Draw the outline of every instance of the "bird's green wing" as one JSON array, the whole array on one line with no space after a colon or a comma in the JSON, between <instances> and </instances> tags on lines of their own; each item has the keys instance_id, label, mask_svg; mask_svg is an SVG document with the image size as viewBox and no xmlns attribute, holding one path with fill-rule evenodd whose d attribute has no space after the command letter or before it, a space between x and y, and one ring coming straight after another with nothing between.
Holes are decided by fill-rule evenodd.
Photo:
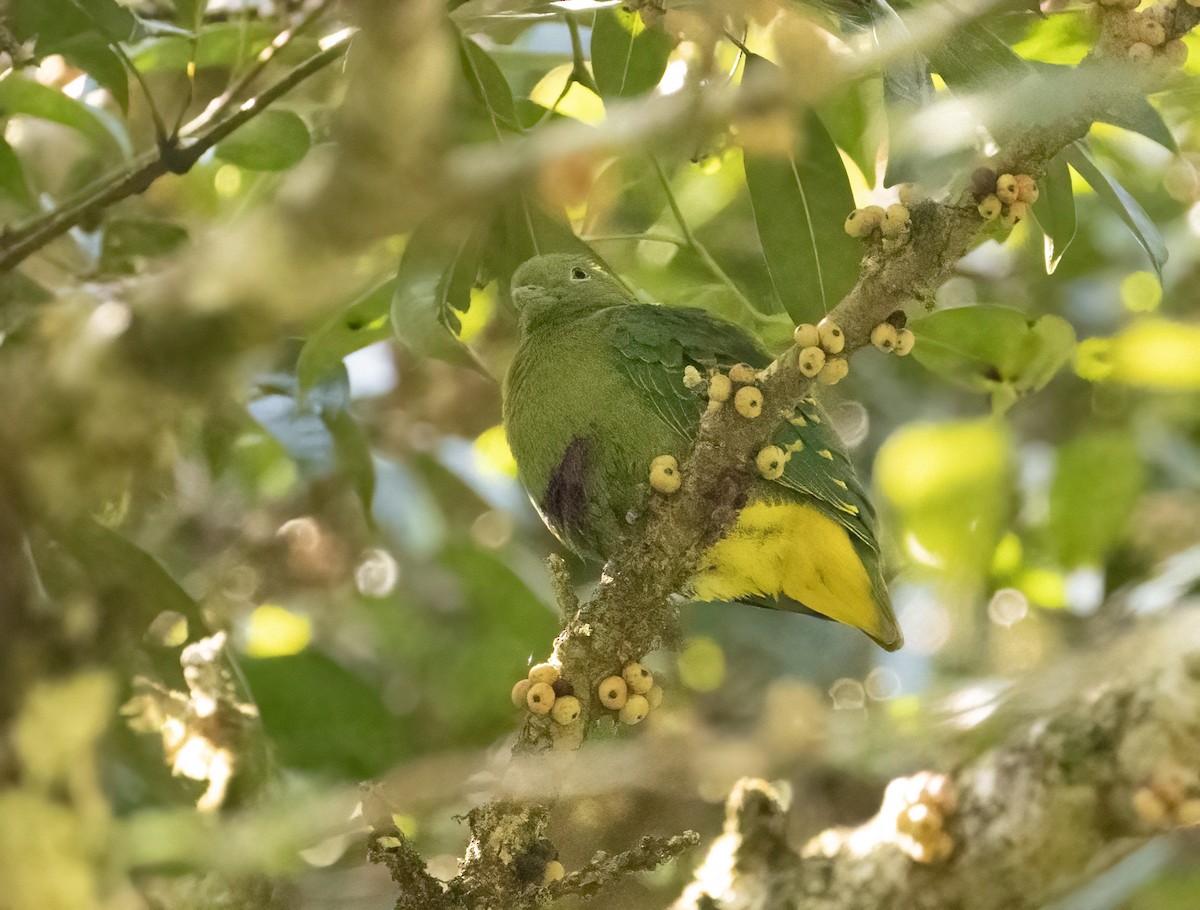
<instances>
[{"instance_id":1,"label":"bird's green wing","mask_svg":"<svg viewBox=\"0 0 1200 910\"><path fill-rule=\"evenodd\" d=\"M748 333L699 309L637 304L607 309L612 344L618 356L619 368L630 383L641 390L659 417L684 439L692 438L706 401L703 395L684 386L683 375L686 366L695 366L702 374L709 368L743 362L759 368L770 362L770 357Z\"/></svg>"},{"instance_id":2,"label":"bird's green wing","mask_svg":"<svg viewBox=\"0 0 1200 910\"><path fill-rule=\"evenodd\" d=\"M781 425L772 441L786 453L787 459L783 475L774 481L781 486L811 497L822 511L837 521L854 537L877 551L874 508L826 414L812 397L805 399Z\"/></svg>"}]
</instances>

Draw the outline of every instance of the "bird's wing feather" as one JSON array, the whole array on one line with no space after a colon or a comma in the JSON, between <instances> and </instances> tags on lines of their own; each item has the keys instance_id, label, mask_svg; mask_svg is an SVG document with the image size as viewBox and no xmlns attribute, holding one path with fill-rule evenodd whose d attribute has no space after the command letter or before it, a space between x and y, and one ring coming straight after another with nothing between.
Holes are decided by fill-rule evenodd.
<instances>
[{"instance_id":1,"label":"bird's wing feather","mask_svg":"<svg viewBox=\"0 0 1200 910\"><path fill-rule=\"evenodd\" d=\"M685 367L693 366L702 372L709 368L744 362L760 368L770 361L770 357L751 336L732 324L716 319L702 309L631 304L609 310L612 343L622 372L631 383L642 391L660 418L684 439L693 437L705 401L703 396L684 386L682 379Z\"/></svg>"}]
</instances>

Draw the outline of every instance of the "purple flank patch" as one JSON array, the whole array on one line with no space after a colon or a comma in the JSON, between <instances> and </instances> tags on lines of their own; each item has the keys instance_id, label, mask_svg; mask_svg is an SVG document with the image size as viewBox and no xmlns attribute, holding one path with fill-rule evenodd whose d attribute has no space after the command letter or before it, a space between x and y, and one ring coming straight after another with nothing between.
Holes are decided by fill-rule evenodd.
<instances>
[{"instance_id":1,"label":"purple flank patch","mask_svg":"<svg viewBox=\"0 0 1200 910\"><path fill-rule=\"evenodd\" d=\"M588 461L589 443L585 438L575 436L565 451L561 462L550 477L542 510L555 527L581 531L586 515L587 500L585 482Z\"/></svg>"}]
</instances>

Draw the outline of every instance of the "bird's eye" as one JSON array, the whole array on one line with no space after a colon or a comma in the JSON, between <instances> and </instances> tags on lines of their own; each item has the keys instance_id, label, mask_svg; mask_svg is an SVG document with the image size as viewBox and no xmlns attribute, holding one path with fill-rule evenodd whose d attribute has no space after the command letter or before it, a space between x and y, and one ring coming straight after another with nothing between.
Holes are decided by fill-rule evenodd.
<instances>
[{"instance_id":1,"label":"bird's eye","mask_svg":"<svg viewBox=\"0 0 1200 910\"><path fill-rule=\"evenodd\" d=\"M571 276L573 280L581 281L590 279L590 275L582 268L576 267L571 270Z\"/></svg>"}]
</instances>

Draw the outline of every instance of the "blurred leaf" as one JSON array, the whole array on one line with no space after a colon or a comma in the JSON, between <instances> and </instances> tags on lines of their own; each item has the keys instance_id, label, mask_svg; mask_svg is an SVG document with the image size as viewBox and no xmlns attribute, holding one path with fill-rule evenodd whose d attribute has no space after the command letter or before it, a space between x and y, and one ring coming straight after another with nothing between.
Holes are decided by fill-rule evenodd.
<instances>
[{"instance_id":1,"label":"blurred leaf","mask_svg":"<svg viewBox=\"0 0 1200 910\"><path fill-rule=\"evenodd\" d=\"M104 272L132 274L136 271L139 259L164 255L176 249L189 238L186 229L170 222L145 219L115 218L105 222L100 266Z\"/></svg>"},{"instance_id":2,"label":"blurred leaf","mask_svg":"<svg viewBox=\"0 0 1200 910\"><path fill-rule=\"evenodd\" d=\"M0 304L9 305L34 305L47 302L54 299L54 294L19 270L14 269L0 275Z\"/></svg>"},{"instance_id":3,"label":"blurred leaf","mask_svg":"<svg viewBox=\"0 0 1200 910\"><path fill-rule=\"evenodd\" d=\"M321 381L301 394L295 377L284 375L273 376L261 384L264 393L251 401L247 407L252 417L282 445L305 477L311 481L337 480L354 489L362 501L365 513L369 519L374 486L374 470L368 445L361 428L349 413L349 383L345 368L340 364L326 372Z\"/></svg>"},{"instance_id":4,"label":"blurred leaf","mask_svg":"<svg viewBox=\"0 0 1200 910\"><path fill-rule=\"evenodd\" d=\"M591 62L596 83L603 98L629 97L649 92L658 84L664 74L672 47L672 40L662 29L645 27L639 14L618 7L597 10L591 38Z\"/></svg>"},{"instance_id":5,"label":"blurred leaf","mask_svg":"<svg viewBox=\"0 0 1200 910\"><path fill-rule=\"evenodd\" d=\"M304 158L311 144L308 128L300 117L291 111L267 109L243 125L216 146L215 153L217 157L249 170L273 171L290 168Z\"/></svg>"},{"instance_id":6,"label":"blurred leaf","mask_svg":"<svg viewBox=\"0 0 1200 910\"><path fill-rule=\"evenodd\" d=\"M361 297L331 318L310 334L300 352L297 363L297 377L301 392L305 391L326 376L329 371L337 367L347 355L391 336L392 332L389 313L396 286L396 278L392 277Z\"/></svg>"},{"instance_id":7,"label":"blurred leaf","mask_svg":"<svg viewBox=\"0 0 1200 910\"><path fill-rule=\"evenodd\" d=\"M114 0L20 0L12 5L11 24L14 35L23 41L36 37L36 54L40 57L60 53L67 61L88 73L98 84L109 90L122 109L128 108L128 74L123 62L111 45L136 38L140 30L137 18L127 9Z\"/></svg>"},{"instance_id":8,"label":"blurred leaf","mask_svg":"<svg viewBox=\"0 0 1200 910\"><path fill-rule=\"evenodd\" d=\"M467 348L456 337L458 322L453 310L467 311L479 264L479 243L474 225L457 222L452 224L443 219L431 219L418 226L410 235L399 266L391 306L391 323L399 340L414 353L474 368L476 363Z\"/></svg>"},{"instance_id":9,"label":"blurred leaf","mask_svg":"<svg viewBox=\"0 0 1200 910\"><path fill-rule=\"evenodd\" d=\"M224 22L205 24L196 32L195 63L198 69L217 67L233 68L252 59L271 43L276 31L268 22ZM193 42L191 37L172 35L142 41L129 51L131 58L140 71L146 73L164 70L183 71L193 58ZM307 56L316 51L316 42L302 35L293 37L288 46L279 52L277 59L286 62L292 55Z\"/></svg>"},{"instance_id":10,"label":"blurred leaf","mask_svg":"<svg viewBox=\"0 0 1200 910\"><path fill-rule=\"evenodd\" d=\"M34 202L20 161L12 146L0 135L0 192L27 206L33 206Z\"/></svg>"},{"instance_id":11,"label":"blurred leaf","mask_svg":"<svg viewBox=\"0 0 1200 910\"><path fill-rule=\"evenodd\" d=\"M1128 107L1113 107L1106 109L1103 115L1098 118L1101 122L1108 123L1141 134L1178 155L1179 147L1169 128L1156 108L1143 96L1139 96L1130 102Z\"/></svg>"},{"instance_id":12,"label":"blurred leaf","mask_svg":"<svg viewBox=\"0 0 1200 910\"><path fill-rule=\"evenodd\" d=\"M109 150L116 149L127 155L133 153L128 137L120 126L110 118L101 116L99 112L84 103L71 98L56 89L15 75L0 80L0 117L22 114L59 123L79 132L100 148Z\"/></svg>"},{"instance_id":13,"label":"blurred leaf","mask_svg":"<svg viewBox=\"0 0 1200 910\"><path fill-rule=\"evenodd\" d=\"M419 477L397 460L375 457L374 464L376 483L371 512L377 525L393 539L402 550L417 559L429 559L443 547L447 523L437 498L433 497Z\"/></svg>"},{"instance_id":14,"label":"blurred leaf","mask_svg":"<svg viewBox=\"0 0 1200 910\"><path fill-rule=\"evenodd\" d=\"M1006 42L985 26L973 21L960 26L953 34L930 49L930 62L932 67L951 87L966 88L986 87L990 84L1008 84L1032 72L1034 67L1014 52Z\"/></svg>"},{"instance_id":15,"label":"blurred leaf","mask_svg":"<svg viewBox=\"0 0 1200 910\"><path fill-rule=\"evenodd\" d=\"M242 666L261 713L263 726L275 748L279 761L288 767L334 775L355 780L376 776L410 751L411 734L406 736L405 723L386 709L376 688L326 655L310 649L294 655L262 659L242 658Z\"/></svg>"},{"instance_id":16,"label":"blurred leaf","mask_svg":"<svg viewBox=\"0 0 1200 910\"><path fill-rule=\"evenodd\" d=\"M889 130L894 134L896 124L929 104L935 94L929 71L929 62L923 54L915 53L897 60L883 71L883 86L885 109L888 113ZM913 46L912 38L899 15L885 0L872 0L871 6L876 21L873 32L878 46L881 23L892 41L900 41L909 46ZM894 152L902 146L894 141L889 144L889 153L884 183L889 186L918 179L916 163ZM864 170L870 184L874 169L873 163L870 172Z\"/></svg>"},{"instance_id":17,"label":"blurred leaf","mask_svg":"<svg viewBox=\"0 0 1200 910\"><path fill-rule=\"evenodd\" d=\"M200 21L207 6L207 0L172 0L178 17L181 22L193 27Z\"/></svg>"},{"instance_id":18,"label":"blurred leaf","mask_svg":"<svg viewBox=\"0 0 1200 910\"><path fill-rule=\"evenodd\" d=\"M495 61L475 41L460 35L460 57L464 74L474 96L486 110L498 134L502 126L507 131L520 132L521 128L510 87Z\"/></svg>"},{"instance_id":19,"label":"blurred leaf","mask_svg":"<svg viewBox=\"0 0 1200 910\"><path fill-rule=\"evenodd\" d=\"M1111 380L1138 387L1165 390L1187 390L1200 388L1200 326L1156 318L1143 318L1134 322L1113 338L1093 338L1081 343L1076 361L1076 373L1090 381Z\"/></svg>"},{"instance_id":20,"label":"blurred leaf","mask_svg":"<svg viewBox=\"0 0 1200 910\"><path fill-rule=\"evenodd\" d=\"M1046 172L1039 185L1040 195L1033 208L1035 216L1044 233L1045 268L1047 274L1053 274L1076 233L1076 211L1069 167L1061 153L1055 156L1046 166Z\"/></svg>"},{"instance_id":21,"label":"blurred leaf","mask_svg":"<svg viewBox=\"0 0 1200 910\"><path fill-rule=\"evenodd\" d=\"M782 304L795 322L816 322L852 288L857 278L862 245L839 228L855 205L842 160L830 136L814 111L806 112L801 138L793 152L786 156L746 154L745 171L755 221L772 283ZM747 78L774 65L752 54L747 58Z\"/></svg>"},{"instance_id":22,"label":"blurred leaf","mask_svg":"<svg viewBox=\"0 0 1200 910\"><path fill-rule=\"evenodd\" d=\"M1113 547L1121 540L1145 482L1145 471L1132 436L1126 431L1096 431L1078 437L1063 445L1057 453L1056 468L1050 492L1050 526L1060 565L1068 569L1083 566L1101 566Z\"/></svg>"},{"instance_id":23,"label":"blurred leaf","mask_svg":"<svg viewBox=\"0 0 1200 910\"><path fill-rule=\"evenodd\" d=\"M907 424L887 439L879 451L874 468L874 479L884 501L896 513L895 529L911 559L957 579L977 580L988 568L992 554L1006 526L1012 487L1012 442L1003 423L994 419L973 421Z\"/></svg>"},{"instance_id":24,"label":"blurred leaf","mask_svg":"<svg viewBox=\"0 0 1200 910\"><path fill-rule=\"evenodd\" d=\"M995 395L999 391L998 408L1002 410L1020 394L1041 389L1070 358L1075 346L1074 330L1065 320L1051 314L1034 320L1017 310L998 306L974 306L944 310L912 323L911 327L918 339L912 354L927 369L961 386Z\"/></svg>"},{"instance_id":25,"label":"blurred leaf","mask_svg":"<svg viewBox=\"0 0 1200 910\"><path fill-rule=\"evenodd\" d=\"M1162 277L1162 269L1168 258L1168 249L1158 229L1134 198L1113 178L1103 173L1091 158L1085 146L1080 142L1076 142L1063 151L1066 160L1088 183L1096 192L1099 198L1125 221L1136 239L1149 255L1160 281Z\"/></svg>"}]
</instances>

